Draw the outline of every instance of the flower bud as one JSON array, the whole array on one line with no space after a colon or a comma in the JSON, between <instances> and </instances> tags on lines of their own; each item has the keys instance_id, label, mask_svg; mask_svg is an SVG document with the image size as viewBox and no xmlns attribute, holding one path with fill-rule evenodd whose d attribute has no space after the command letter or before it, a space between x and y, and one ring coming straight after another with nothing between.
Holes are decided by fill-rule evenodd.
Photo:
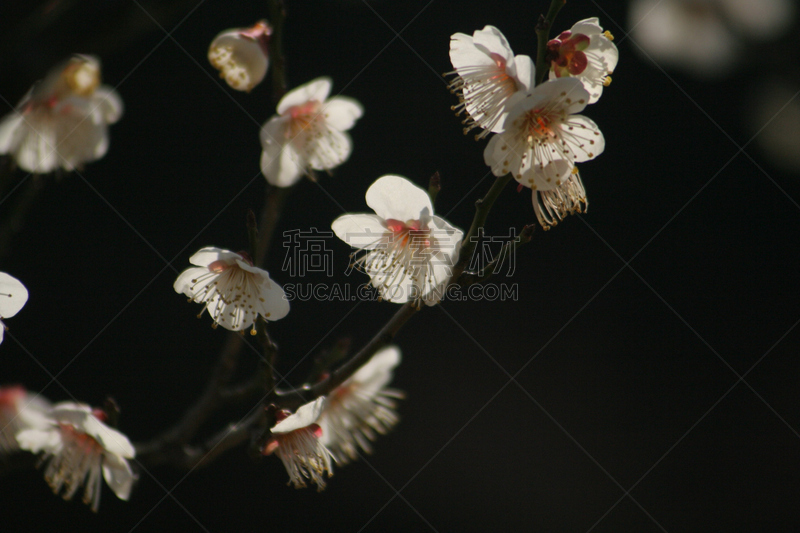
<instances>
[{"instance_id":1,"label":"flower bud","mask_svg":"<svg viewBox=\"0 0 800 533\"><path fill-rule=\"evenodd\" d=\"M210 45L208 56L210 63L220 71L220 77L224 78L227 84L233 89L248 92L261 82L265 76L269 65L268 50L269 38L273 29L264 21L260 21L250 28L237 28L224 31L217 35Z\"/></svg>"}]
</instances>

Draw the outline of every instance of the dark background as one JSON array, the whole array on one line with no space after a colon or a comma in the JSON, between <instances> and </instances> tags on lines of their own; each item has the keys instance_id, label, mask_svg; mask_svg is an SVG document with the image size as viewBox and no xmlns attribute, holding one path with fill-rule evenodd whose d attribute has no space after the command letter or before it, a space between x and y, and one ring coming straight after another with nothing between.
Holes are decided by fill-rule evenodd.
<instances>
[{"instance_id":1,"label":"dark background","mask_svg":"<svg viewBox=\"0 0 800 533\"><path fill-rule=\"evenodd\" d=\"M416 315L396 338L404 357L393 384L407 392L396 431L378 440L374 456L339 469L324 492L286 488L287 474L277 459L251 460L242 447L189 474L164 467L142 473L129 503L105 489L99 514L53 496L37 471L6 473L0 491L2 531L791 531L800 526L800 415L798 358L800 186L797 173L775 165L752 138L771 117L751 118L752 100L769 78L798 83L790 44L746 45L737 71L717 81L702 81L649 61L626 34L627 5L620 2L569 2L556 20L558 31L593 15L617 37L621 57L611 87L584 113L599 124L607 141L605 154L580 167L591 205L587 215L571 218L519 250L513 282L519 284L519 302L449 302ZM111 128L110 152L78 174L42 177L43 189L0 267L26 284L31 296L0 348L0 382L21 383L57 402L73 398L98 405L109 394L123 407L120 429L134 441L145 441L176 421L201 391L225 336L171 287L195 250L207 245L245 249L244 212L261 209L266 185L259 168L259 127L274 111L266 82L249 94L234 92L221 82L206 60L207 47L217 32L267 17L266 2L4 2L0 12L0 93L4 113L55 63L74 52L99 54L106 83L116 87L127 108L122 120ZM287 1L285 48L290 86L329 74L338 92L361 101L366 112L351 132L355 148L349 161L316 184L304 179L291 194L278 230L325 229L342 212L365 212L364 191L380 175L397 172L422 185L436 169L444 180L436 211L466 230L476 201L492 183L481 155L485 143L463 136L441 73L451 69L447 55L449 34L497 25L518 54L535 55L534 23L549 2ZM281 349L280 367L294 383L304 378L311 356L345 336L363 345L397 308L389 303L295 302L289 315L270 328ZM518 194L510 184L492 213L487 232L496 236L535 221L528 190ZM336 280L356 286L365 276L343 276L349 248L333 240ZM266 267L280 284L292 281L281 269L285 252L278 237ZM251 405L243 405L206 431L244 415ZM0 216L16 201L13 194L0 203ZM316 273L301 281L329 282Z\"/></svg>"}]
</instances>

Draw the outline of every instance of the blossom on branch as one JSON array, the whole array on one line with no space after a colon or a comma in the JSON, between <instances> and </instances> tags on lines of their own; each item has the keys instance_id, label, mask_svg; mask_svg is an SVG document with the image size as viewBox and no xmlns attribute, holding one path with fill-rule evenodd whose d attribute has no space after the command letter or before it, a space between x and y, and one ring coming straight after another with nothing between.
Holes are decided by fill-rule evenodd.
<instances>
[{"instance_id":1,"label":"blossom on branch","mask_svg":"<svg viewBox=\"0 0 800 533\"><path fill-rule=\"evenodd\" d=\"M190 296L190 301L203 303L214 321L213 327L221 326L232 331L241 331L252 326L251 334L255 334L255 320L259 316L271 321L283 318L289 312L289 303L281 286L270 279L268 272L253 265L252 261L245 252L235 253L228 250L212 247L207 247L200 250L190 258L190 262L197 267L187 269L179 275L174 284L174 291ZM198 317L202 316L202 310Z\"/></svg>"},{"instance_id":2,"label":"blossom on branch","mask_svg":"<svg viewBox=\"0 0 800 533\"><path fill-rule=\"evenodd\" d=\"M559 187L573 176L574 163L591 160L604 151L605 141L597 125L585 116L575 114L585 109L590 95L576 78L560 78L537 85L532 93L514 107L507 116L504 132L493 136L484 150L484 159L496 177L510 173L521 184L534 190L548 191Z\"/></svg>"},{"instance_id":3,"label":"blossom on branch","mask_svg":"<svg viewBox=\"0 0 800 533\"><path fill-rule=\"evenodd\" d=\"M52 407L49 401L40 395L28 392L23 386L14 386L0 387L0 454L16 452L20 448L15 435L25 429L34 428L45 429L48 425L48 415Z\"/></svg>"},{"instance_id":4,"label":"blossom on branch","mask_svg":"<svg viewBox=\"0 0 800 533\"><path fill-rule=\"evenodd\" d=\"M135 450L126 436L104 424L105 414L102 410L93 410L89 405L68 402L55 405L48 414L48 427L22 430L16 435L20 448L35 453L42 453L42 462L46 462L45 479L56 494L62 493L64 500L70 500L81 486L85 486L83 500L95 513L98 509L101 492L101 475L119 499L128 500L135 477L126 459L134 458Z\"/></svg>"},{"instance_id":5,"label":"blossom on branch","mask_svg":"<svg viewBox=\"0 0 800 533\"><path fill-rule=\"evenodd\" d=\"M0 272L0 319L9 318L14 316L18 313L28 300L28 292L24 285L17 279L5 273ZM0 322L0 343L2 343L6 327L1 319Z\"/></svg>"},{"instance_id":6,"label":"blossom on branch","mask_svg":"<svg viewBox=\"0 0 800 533\"><path fill-rule=\"evenodd\" d=\"M433 206L428 193L401 176L388 175L380 178L366 192L366 202L377 214L346 214L332 222L332 229L338 237L364 253L355 259L354 265L370 276L372 285L378 289L380 297L393 303L424 302L428 305L434 305L440 301L452 274L452 270L458 258L463 232L433 213Z\"/></svg>"},{"instance_id":7,"label":"blossom on branch","mask_svg":"<svg viewBox=\"0 0 800 533\"><path fill-rule=\"evenodd\" d=\"M595 103L600 97L604 86L608 86L611 81L610 76L616 67L618 60L618 51L613 42L613 37L610 32L602 30L598 19L594 17L577 22L570 30L563 32L556 38L548 41L546 56L550 65L549 78L575 77L581 81L584 87L589 93L589 104Z\"/></svg>"},{"instance_id":8,"label":"blossom on branch","mask_svg":"<svg viewBox=\"0 0 800 533\"><path fill-rule=\"evenodd\" d=\"M321 397L314 401L299 407L294 415L285 410L277 412L278 423L271 429L272 436L262 450L262 455L269 455L274 452L282 461L290 477L290 483L296 488L306 487L305 479L315 483L320 491L324 489L326 484L323 474L327 473L327 478L332 476L331 454L320 439L322 432L318 422L326 404L325 398Z\"/></svg>"},{"instance_id":9,"label":"blossom on branch","mask_svg":"<svg viewBox=\"0 0 800 533\"><path fill-rule=\"evenodd\" d=\"M61 168L67 171L82 168L83 164L102 158L108 150L108 125L116 122L122 115L123 105L119 96L110 86L100 85L100 63L96 57L83 55L76 55L49 72L45 79L36 84L21 101L13 112L5 116L0 123L0 154L10 154L18 166L28 172L42 174Z\"/></svg>"},{"instance_id":10,"label":"blossom on branch","mask_svg":"<svg viewBox=\"0 0 800 533\"><path fill-rule=\"evenodd\" d=\"M378 434L385 434L400 421L396 412L396 400L404 398L404 394L400 391L386 387L393 377L393 370L400 362L400 350L395 346L389 346L379 351L365 364L341 385L328 395L328 403L318 423L322 429L322 441L339 464L345 464L358 458L358 447L366 453L373 453L370 441L374 441Z\"/></svg>"},{"instance_id":11,"label":"blossom on branch","mask_svg":"<svg viewBox=\"0 0 800 533\"><path fill-rule=\"evenodd\" d=\"M288 187L295 184L304 175L312 175L312 170L331 170L346 161L352 151L352 142L346 131L352 128L356 120L363 115L363 107L352 98L338 96L328 99L332 81L327 77L318 78L287 93L278 104L277 113L262 127L260 136L263 148L261 159L262 172L270 184L280 187Z\"/></svg>"},{"instance_id":12,"label":"blossom on branch","mask_svg":"<svg viewBox=\"0 0 800 533\"><path fill-rule=\"evenodd\" d=\"M273 29L264 21L260 21L250 28L238 28L226 30L217 35L209 47L208 56L209 61L213 67L220 71L220 75L230 87L236 90L248 92L261 82L266 75L269 63L268 54L269 39Z\"/></svg>"},{"instance_id":13,"label":"blossom on branch","mask_svg":"<svg viewBox=\"0 0 800 533\"><path fill-rule=\"evenodd\" d=\"M458 94L460 103L452 108L458 116L465 111L468 117L463 121L465 134L475 127L479 127L485 130L476 136L481 139L491 132L501 132L505 116L518 98L523 97L535 84L535 68L529 56L523 55L514 55L504 35L495 26L486 26L481 30L476 30L472 36L461 33L452 34L450 44L450 59L455 70L447 74L457 76L449 85L451 92Z\"/></svg>"}]
</instances>

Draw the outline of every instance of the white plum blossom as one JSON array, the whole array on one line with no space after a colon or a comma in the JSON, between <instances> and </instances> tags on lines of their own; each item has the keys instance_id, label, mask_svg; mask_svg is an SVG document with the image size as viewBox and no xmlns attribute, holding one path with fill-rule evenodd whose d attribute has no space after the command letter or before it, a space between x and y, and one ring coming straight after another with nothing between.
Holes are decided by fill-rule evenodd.
<instances>
[{"instance_id":1,"label":"white plum blossom","mask_svg":"<svg viewBox=\"0 0 800 533\"><path fill-rule=\"evenodd\" d=\"M270 184L280 187L288 187L295 184L304 175L313 175L313 170L330 170L340 165L348 159L352 151L352 142L346 131L352 128L356 120L362 116L364 108L353 98L339 96L328 98L332 84L329 78L321 77L296 88L285 95L278 104L277 113L261 128L261 139L263 150L261 158L262 173Z\"/></svg>"},{"instance_id":2,"label":"white plum blossom","mask_svg":"<svg viewBox=\"0 0 800 533\"><path fill-rule=\"evenodd\" d=\"M81 55L76 55L49 72L45 79L36 84L21 101L13 112L5 116L0 123L0 154L10 154L19 167L31 173L44 174L60 168L69 171L82 168L83 164L99 159L105 155L109 146L108 125L117 122L122 115L123 105L118 94L111 87L100 84L100 63L96 57Z\"/></svg>"},{"instance_id":3,"label":"white plum blossom","mask_svg":"<svg viewBox=\"0 0 800 533\"><path fill-rule=\"evenodd\" d=\"M189 262L197 266L187 269L179 275L174 284L175 291L189 296L192 302L203 303L214 321L213 327L221 326L232 331L241 331L253 325L251 333L255 334L255 320L259 316L271 321L283 318L289 312L289 303L281 286L271 280L268 272L253 265L252 261L245 252L238 253L214 247L207 247L200 250L191 257Z\"/></svg>"},{"instance_id":4,"label":"white plum blossom","mask_svg":"<svg viewBox=\"0 0 800 533\"><path fill-rule=\"evenodd\" d=\"M104 423L105 413L99 410L94 410L88 405L69 402L54 405L50 412L48 428L23 429L16 435L20 448L35 453L41 453L43 462L47 463L45 479L56 494L62 493L63 499L70 500L81 486L85 486L83 501L97 512L101 493L101 475L120 500L128 500L135 477L127 460L134 458L135 450L127 437Z\"/></svg>"},{"instance_id":5,"label":"white plum blossom","mask_svg":"<svg viewBox=\"0 0 800 533\"><path fill-rule=\"evenodd\" d=\"M230 87L236 90L249 92L262 81L266 74L269 65L268 46L272 28L264 21L260 21L250 28L237 28L226 30L217 35L209 47L208 56L209 61L213 67L220 71L220 75Z\"/></svg>"},{"instance_id":6,"label":"white plum blossom","mask_svg":"<svg viewBox=\"0 0 800 533\"><path fill-rule=\"evenodd\" d=\"M28 292L24 285L17 279L5 273L0 272L0 319L9 318L14 316L18 313L28 300ZM2 343L6 327L1 319L0 322L0 343Z\"/></svg>"},{"instance_id":7,"label":"white plum blossom","mask_svg":"<svg viewBox=\"0 0 800 533\"><path fill-rule=\"evenodd\" d=\"M342 384L329 394L327 405L319 421L322 432L322 441L339 464L345 464L358 458L358 448L369 454L373 451L370 442L376 439L377 434L385 434L400 421L396 412L396 400L404 398L404 394L400 391L386 387L393 377L393 370L400 362L400 350L395 346L389 346L375 353L370 360Z\"/></svg>"},{"instance_id":8,"label":"white plum blossom","mask_svg":"<svg viewBox=\"0 0 800 533\"><path fill-rule=\"evenodd\" d=\"M557 38L550 40L547 44L546 57L550 64L549 78L574 77L580 80L590 95L589 104L595 103L602 95L603 87L609 85L611 81L610 75L616 67L619 55L610 32L602 30L597 17L578 21L570 30L562 32Z\"/></svg>"},{"instance_id":9,"label":"white plum blossom","mask_svg":"<svg viewBox=\"0 0 800 533\"><path fill-rule=\"evenodd\" d=\"M573 176L574 164L596 158L604 149L605 141L596 124L586 117L578 114L587 105L589 94L577 78L560 78L540 84L509 112L503 133L494 135L484 150L484 159L496 177L510 173L521 184L534 190L548 191L560 186Z\"/></svg>"},{"instance_id":10,"label":"white plum blossom","mask_svg":"<svg viewBox=\"0 0 800 533\"><path fill-rule=\"evenodd\" d=\"M261 452L265 455L275 453L282 461L290 477L290 483L296 488L306 487L306 479L316 484L319 491L324 490L326 483L323 474L327 473L327 478L332 476L331 454L320 439L322 430L317 422L326 406L326 398L320 397L314 401L299 407L294 415L285 410L277 412L278 423L271 429L272 436Z\"/></svg>"},{"instance_id":11,"label":"white plum blossom","mask_svg":"<svg viewBox=\"0 0 800 533\"><path fill-rule=\"evenodd\" d=\"M332 229L339 238L363 252L353 263L370 276L372 285L377 288L382 299L395 303L424 302L429 306L440 302L458 257L464 233L433 213L433 206L428 193L401 176L389 175L380 178L368 188L365 200L376 214L346 214L332 222Z\"/></svg>"},{"instance_id":12,"label":"white plum blossom","mask_svg":"<svg viewBox=\"0 0 800 533\"><path fill-rule=\"evenodd\" d=\"M507 112L517 98L523 97L535 84L535 68L529 56L523 55L514 55L505 37L496 27L487 25L481 30L476 30L472 36L461 33L452 34L450 44L450 59L455 70L450 73L457 76L449 85L451 91L459 95L460 103L452 108L458 113L466 112L467 118L463 121L465 134L477 126L484 129L476 138L482 138L493 132L500 132Z\"/></svg>"},{"instance_id":13,"label":"white plum blossom","mask_svg":"<svg viewBox=\"0 0 800 533\"><path fill-rule=\"evenodd\" d=\"M48 427L49 420L48 416L52 407L49 401L40 395L28 392L24 387L17 385L12 386L0 387L0 454L13 452L19 449L19 445L16 439L16 434L25 429L34 428L43 429Z\"/></svg>"}]
</instances>

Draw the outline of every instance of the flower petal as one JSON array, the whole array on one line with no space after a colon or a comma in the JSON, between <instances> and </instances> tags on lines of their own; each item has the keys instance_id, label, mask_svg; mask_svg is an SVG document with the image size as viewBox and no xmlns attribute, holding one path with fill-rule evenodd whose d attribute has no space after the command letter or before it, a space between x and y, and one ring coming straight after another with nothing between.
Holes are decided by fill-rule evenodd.
<instances>
[{"instance_id":1,"label":"flower petal","mask_svg":"<svg viewBox=\"0 0 800 533\"><path fill-rule=\"evenodd\" d=\"M114 454L107 454L104 457L102 466L103 476L110 488L111 488L120 500L128 501L133 483L135 477L128 463L125 459Z\"/></svg>"},{"instance_id":2,"label":"flower petal","mask_svg":"<svg viewBox=\"0 0 800 533\"><path fill-rule=\"evenodd\" d=\"M427 192L401 176L387 175L380 178L369 187L366 194L366 201L369 207L373 209L377 215L384 219L394 219L403 221L418 220L423 216L430 216L433 212L433 207Z\"/></svg>"},{"instance_id":3,"label":"flower petal","mask_svg":"<svg viewBox=\"0 0 800 533\"><path fill-rule=\"evenodd\" d=\"M336 235L338 237L350 245L356 248L369 250L386 245L386 233L387 229L382 218L377 215L369 214L354 214L341 216L332 223L332 229Z\"/></svg>"},{"instance_id":4,"label":"flower petal","mask_svg":"<svg viewBox=\"0 0 800 533\"><path fill-rule=\"evenodd\" d=\"M481 30L476 30L473 34L473 42L476 47L483 50L488 54L497 54L505 60L507 68L514 65L514 55L508 42L500 30L493 26L487 25Z\"/></svg>"},{"instance_id":5,"label":"flower petal","mask_svg":"<svg viewBox=\"0 0 800 533\"><path fill-rule=\"evenodd\" d=\"M278 423L271 429L272 433L288 433L295 430L306 427L317 422L325 407L326 397L319 397L314 401L299 407L296 412Z\"/></svg>"},{"instance_id":6,"label":"flower petal","mask_svg":"<svg viewBox=\"0 0 800 533\"><path fill-rule=\"evenodd\" d=\"M348 159L352 151L352 142L348 134L332 129L327 129L317 140L309 145L305 154L305 159L310 167L317 170L325 170L334 168L338 166Z\"/></svg>"},{"instance_id":7,"label":"flower petal","mask_svg":"<svg viewBox=\"0 0 800 533\"><path fill-rule=\"evenodd\" d=\"M0 125L0 154L6 154L15 150L20 141L21 132L20 129L23 125L24 116L15 111L4 117Z\"/></svg>"},{"instance_id":8,"label":"flower petal","mask_svg":"<svg viewBox=\"0 0 800 533\"><path fill-rule=\"evenodd\" d=\"M215 247L204 247L190 257L189 262L194 265L202 267L205 267L216 261L223 261L228 264L232 264L236 259L241 259L240 255L232 251Z\"/></svg>"},{"instance_id":9,"label":"flower petal","mask_svg":"<svg viewBox=\"0 0 800 533\"><path fill-rule=\"evenodd\" d=\"M277 108L277 114L282 115L290 108L295 106L302 105L310 101L324 102L328 96L330 92L332 84L331 79L327 77L320 77L296 88L288 92L280 101Z\"/></svg>"},{"instance_id":10,"label":"flower petal","mask_svg":"<svg viewBox=\"0 0 800 533\"><path fill-rule=\"evenodd\" d=\"M28 292L24 285L17 279L5 273L0 272L0 318L8 318L12 317L18 313L28 300Z\"/></svg>"},{"instance_id":11,"label":"flower petal","mask_svg":"<svg viewBox=\"0 0 800 533\"><path fill-rule=\"evenodd\" d=\"M325 120L329 126L340 131L345 131L352 128L356 120L360 118L363 114L363 107L359 102L352 98L339 96L332 98L326 102L322 110L325 115Z\"/></svg>"}]
</instances>

